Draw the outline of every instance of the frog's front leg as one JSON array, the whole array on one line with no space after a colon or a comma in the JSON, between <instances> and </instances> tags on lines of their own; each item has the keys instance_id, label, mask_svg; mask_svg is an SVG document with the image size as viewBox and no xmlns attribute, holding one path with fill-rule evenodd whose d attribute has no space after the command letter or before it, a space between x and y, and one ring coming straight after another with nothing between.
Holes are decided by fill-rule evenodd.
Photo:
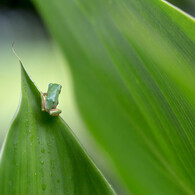
<instances>
[{"instance_id":1,"label":"frog's front leg","mask_svg":"<svg viewBox=\"0 0 195 195\"><path fill-rule=\"evenodd\" d=\"M52 116L58 116L61 112L61 110L56 108L54 109L49 110L49 114Z\"/></svg>"},{"instance_id":2,"label":"frog's front leg","mask_svg":"<svg viewBox=\"0 0 195 195\"><path fill-rule=\"evenodd\" d=\"M41 105L42 111L45 111L46 109L46 101L47 93L42 93L41 91Z\"/></svg>"}]
</instances>

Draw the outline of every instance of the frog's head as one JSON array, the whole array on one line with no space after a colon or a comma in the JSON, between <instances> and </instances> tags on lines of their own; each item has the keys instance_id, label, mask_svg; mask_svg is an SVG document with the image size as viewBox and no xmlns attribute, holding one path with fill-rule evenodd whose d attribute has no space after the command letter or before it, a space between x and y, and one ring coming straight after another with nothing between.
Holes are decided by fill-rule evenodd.
<instances>
[{"instance_id":1,"label":"frog's head","mask_svg":"<svg viewBox=\"0 0 195 195\"><path fill-rule=\"evenodd\" d=\"M46 101L46 109L49 110L56 107L58 103L58 98L61 91L62 86L58 84L52 83L50 83L48 87L48 89Z\"/></svg>"}]
</instances>

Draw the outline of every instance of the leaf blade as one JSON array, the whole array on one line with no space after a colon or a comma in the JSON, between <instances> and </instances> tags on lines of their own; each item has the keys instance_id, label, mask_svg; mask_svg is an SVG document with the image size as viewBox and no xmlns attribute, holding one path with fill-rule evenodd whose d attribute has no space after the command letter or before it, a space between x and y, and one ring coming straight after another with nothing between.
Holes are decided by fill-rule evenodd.
<instances>
[{"instance_id":1,"label":"leaf blade","mask_svg":"<svg viewBox=\"0 0 195 195\"><path fill-rule=\"evenodd\" d=\"M22 64L21 63L22 83L22 99L18 113L9 130L3 147L1 151L0 166L0 194L4 195L9 194L88 194L92 193L99 194L114 194L114 192L101 174L85 153L68 126L61 117L52 117L47 113L41 111L41 102L40 93L37 88L29 77Z\"/></svg>"},{"instance_id":2,"label":"leaf blade","mask_svg":"<svg viewBox=\"0 0 195 195\"><path fill-rule=\"evenodd\" d=\"M194 20L161 1L148 0L110 1L82 1L78 0L73 2L68 0L57 2L50 0L45 8L44 2L36 1L41 14L64 52L70 64L74 80L78 105L85 121L94 136L105 149L112 159L129 190L136 194L193 194L195 190L193 185L195 172L193 164L194 160L194 148L195 142L193 130L195 123L195 91L193 86L194 80L194 57L193 52L195 48L194 26ZM50 13L54 13L51 18Z\"/></svg>"}]
</instances>

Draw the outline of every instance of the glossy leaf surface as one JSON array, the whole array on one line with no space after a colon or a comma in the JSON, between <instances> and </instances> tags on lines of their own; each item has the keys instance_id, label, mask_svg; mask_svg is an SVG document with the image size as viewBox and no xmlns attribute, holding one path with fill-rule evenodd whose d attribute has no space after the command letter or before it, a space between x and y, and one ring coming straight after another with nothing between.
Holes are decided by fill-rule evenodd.
<instances>
[{"instance_id":1,"label":"glossy leaf surface","mask_svg":"<svg viewBox=\"0 0 195 195\"><path fill-rule=\"evenodd\" d=\"M0 165L0 194L5 195L30 194L28 195L51 194L68 195L75 194L82 195L91 194L115 194L103 177L85 153L78 142L75 138L67 124L63 121L61 117L52 117L47 113L41 111L41 98L40 93L37 88L31 80L21 64L22 80L22 94L21 103L17 114L9 130L1 152Z\"/></svg>"}]
</instances>

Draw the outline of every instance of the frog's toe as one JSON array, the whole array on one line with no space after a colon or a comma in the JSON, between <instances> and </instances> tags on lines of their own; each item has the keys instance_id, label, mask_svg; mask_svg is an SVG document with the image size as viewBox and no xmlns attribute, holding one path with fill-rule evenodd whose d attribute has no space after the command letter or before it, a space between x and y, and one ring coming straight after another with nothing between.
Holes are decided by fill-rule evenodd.
<instances>
[{"instance_id":1,"label":"frog's toe","mask_svg":"<svg viewBox=\"0 0 195 195\"><path fill-rule=\"evenodd\" d=\"M50 115L53 116L58 116L61 112L61 110L59 109L51 109L49 112Z\"/></svg>"}]
</instances>

